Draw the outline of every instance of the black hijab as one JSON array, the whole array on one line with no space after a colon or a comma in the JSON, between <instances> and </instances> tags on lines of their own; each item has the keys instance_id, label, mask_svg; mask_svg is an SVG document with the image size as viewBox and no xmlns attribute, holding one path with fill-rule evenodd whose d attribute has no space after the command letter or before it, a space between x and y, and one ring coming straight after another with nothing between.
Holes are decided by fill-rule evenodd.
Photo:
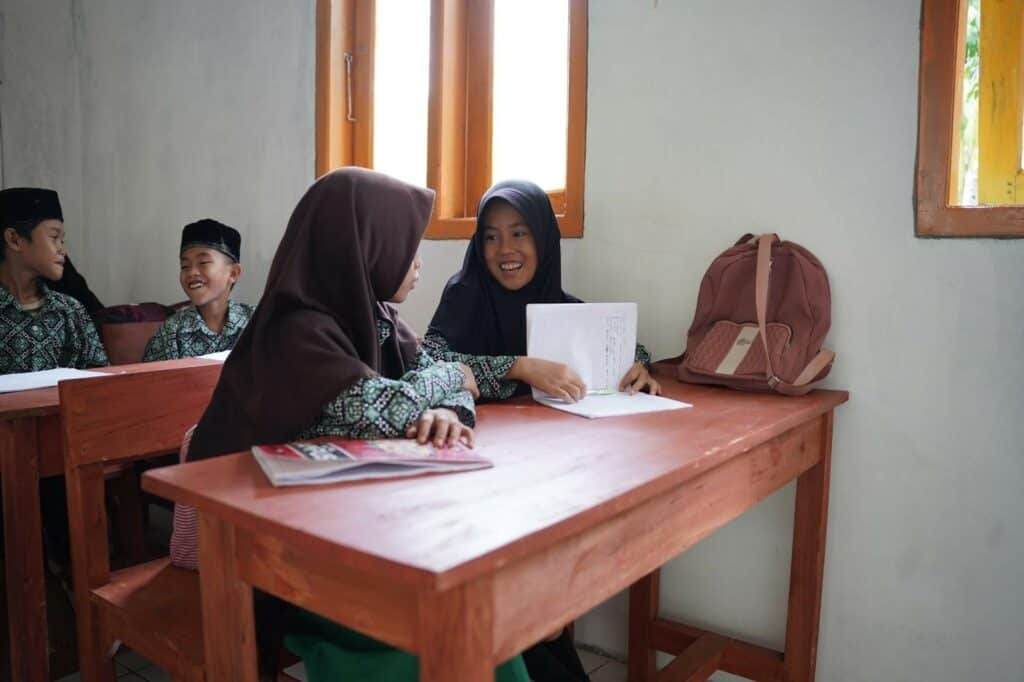
<instances>
[{"instance_id":1,"label":"black hijab","mask_svg":"<svg viewBox=\"0 0 1024 682\"><path fill-rule=\"evenodd\" d=\"M222 375L191 442L189 460L202 459L265 444L291 440L314 423L325 405L361 378L378 374L396 379L414 362L416 337L385 302L397 292L412 263L432 210L434 193L369 170L345 167L323 176L306 192L294 211L272 263L265 290L253 316L225 364ZM389 319L397 330L382 348L378 342L377 319Z\"/></svg>"},{"instance_id":2,"label":"black hijab","mask_svg":"<svg viewBox=\"0 0 1024 682\"><path fill-rule=\"evenodd\" d=\"M556 218L546 193L532 182L511 180L499 183L490 188L479 203L476 230L467 249L461 270L448 281L428 330L445 338L450 348L456 352L474 355L526 355L526 305L530 303L579 303L579 299L564 291L561 284L560 234ZM538 261L536 273L531 281L520 290L510 291L497 282L487 269L483 252L483 217L488 207L495 201L505 201L521 214L529 227L536 246Z\"/></svg>"},{"instance_id":3,"label":"black hijab","mask_svg":"<svg viewBox=\"0 0 1024 682\"><path fill-rule=\"evenodd\" d=\"M68 295L82 303L88 313L94 316L105 307L98 298L89 288L84 276L77 271L70 258L66 255L61 280L47 280L46 284L51 290Z\"/></svg>"}]
</instances>

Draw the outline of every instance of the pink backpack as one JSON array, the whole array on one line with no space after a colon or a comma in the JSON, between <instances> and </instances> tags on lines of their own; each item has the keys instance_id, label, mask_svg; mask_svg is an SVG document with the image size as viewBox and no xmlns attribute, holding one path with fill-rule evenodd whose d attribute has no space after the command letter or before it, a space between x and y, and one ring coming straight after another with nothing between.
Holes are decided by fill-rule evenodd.
<instances>
[{"instance_id":1,"label":"pink backpack","mask_svg":"<svg viewBox=\"0 0 1024 682\"><path fill-rule=\"evenodd\" d=\"M679 380L694 383L717 384L748 391L772 391L787 395L803 395L828 374L835 355L822 347L830 325L830 292L827 274L819 260L805 248L792 242L782 241L774 233L757 236L747 234L713 261L702 280L694 319L687 335L685 352L678 370Z\"/></svg>"}]
</instances>

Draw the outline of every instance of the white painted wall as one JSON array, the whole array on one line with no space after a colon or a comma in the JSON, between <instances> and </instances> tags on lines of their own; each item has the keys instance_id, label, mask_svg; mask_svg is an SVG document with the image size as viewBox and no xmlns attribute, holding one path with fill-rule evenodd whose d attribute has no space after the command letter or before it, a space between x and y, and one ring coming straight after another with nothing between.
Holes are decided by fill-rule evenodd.
<instances>
[{"instance_id":1,"label":"white painted wall","mask_svg":"<svg viewBox=\"0 0 1024 682\"><path fill-rule=\"evenodd\" d=\"M1024 420L1020 419L1024 243L1013 241L927 241L914 239L911 201L915 144L919 0L732 0L600 0L591 3L586 238L565 245L566 287L585 298L640 301L642 339L660 356L678 353L703 271L714 255L745 231L776 230L820 255L832 277L834 318L830 341L840 357L829 383L853 392L836 421L831 516L818 677L826 682L1024 680L1019 654L1024 624L1022 497L1024 490ZM244 299L254 301L287 216L313 174L313 1L4 0L2 115L5 184L57 183L84 242L79 260L106 299L176 299L175 250L181 223L201 215L217 215L246 229ZM781 647L788 574L793 489L789 487L664 569L664 612ZM446 279L460 264L465 242L425 243L426 276L403 312L422 331ZM580 621L582 639L624 652L625 601L619 597ZM30 61L45 38L44 61Z\"/></svg>"},{"instance_id":2,"label":"white painted wall","mask_svg":"<svg viewBox=\"0 0 1024 682\"><path fill-rule=\"evenodd\" d=\"M214 217L239 228L243 234L243 262L247 270L236 291L238 299L256 302L270 261L293 205L314 177L314 2L173 0L5 0L4 81L2 108L6 184L50 184L60 191L66 214L71 254L103 301L110 303L145 300L176 301L185 298L177 283L177 251L182 225L201 217Z\"/></svg>"},{"instance_id":3,"label":"white painted wall","mask_svg":"<svg viewBox=\"0 0 1024 682\"><path fill-rule=\"evenodd\" d=\"M3 186L51 186L59 188L65 220L68 227L69 246L74 248L82 244L82 160L75 34L70 0L0 0L0 117L3 176Z\"/></svg>"}]
</instances>

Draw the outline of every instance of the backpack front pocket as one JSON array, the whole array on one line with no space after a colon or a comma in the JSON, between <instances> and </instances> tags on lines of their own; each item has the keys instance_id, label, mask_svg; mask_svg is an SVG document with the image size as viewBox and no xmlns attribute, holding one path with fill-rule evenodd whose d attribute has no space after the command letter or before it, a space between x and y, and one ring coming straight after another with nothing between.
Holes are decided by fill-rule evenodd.
<instances>
[{"instance_id":1,"label":"backpack front pocket","mask_svg":"<svg viewBox=\"0 0 1024 682\"><path fill-rule=\"evenodd\" d=\"M687 355L684 365L690 372L707 376L764 379L768 373L764 345L759 338L759 329L756 323L739 324L728 320L721 320L714 323L694 352ZM781 323L768 323L766 327L768 346L774 368L781 366L782 355L789 344L792 332L788 325Z\"/></svg>"}]
</instances>

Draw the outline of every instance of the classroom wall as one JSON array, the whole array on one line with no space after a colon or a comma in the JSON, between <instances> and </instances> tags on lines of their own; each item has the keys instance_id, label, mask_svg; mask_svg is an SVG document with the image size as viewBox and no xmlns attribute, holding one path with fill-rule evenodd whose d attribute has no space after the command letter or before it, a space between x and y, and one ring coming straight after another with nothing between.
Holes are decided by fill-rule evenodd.
<instances>
[{"instance_id":1,"label":"classroom wall","mask_svg":"<svg viewBox=\"0 0 1024 682\"><path fill-rule=\"evenodd\" d=\"M60 188L64 217L69 227L81 224L82 200L81 127L74 22L70 0L3 0L0 5L0 148L3 186L48 185ZM81 244L81 232L70 236L72 245Z\"/></svg>"},{"instance_id":2,"label":"classroom wall","mask_svg":"<svg viewBox=\"0 0 1024 682\"><path fill-rule=\"evenodd\" d=\"M263 286L268 266L292 207L313 178L314 2L173 0L4 0L3 60L6 72L0 105L6 185L46 183L57 187L64 201L70 253L104 303L152 300L171 302L185 299L177 281L177 251L182 225L202 217L215 217L243 231L243 263L247 270L235 291L238 299L255 302Z\"/></svg>"},{"instance_id":3,"label":"classroom wall","mask_svg":"<svg viewBox=\"0 0 1024 682\"><path fill-rule=\"evenodd\" d=\"M836 419L830 523L818 679L827 682L1024 680L1018 651L1024 626L1024 592L1018 584L1024 562L1022 389L1024 242L914 239L911 201L916 132L919 0L732 0L599 0L590 4L586 236L565 246L565 286L588 300L638 300L642 339L658 357L679 353L702 273L712 258L743 232L774 230L811 248L830 269L834 309L830 344L840 355L829 383L853 394ZM242 299L254 300L290 209L313 175L313 1L5 0L2 101L4 183L49 182L61 184L82 238L81 261L105 298L177 298L175 250L181 222L200 215L236 216L247 235ZM781 647L785 619L793 492L789 487L664 569L662 606L666 614ZM447 277L461 262L465 241L424 243L425 276L402 312L422 331ZM578 637L617 653L625 652L625 600L620 596L579 621Z\"/></svg>"}]
</instances>

